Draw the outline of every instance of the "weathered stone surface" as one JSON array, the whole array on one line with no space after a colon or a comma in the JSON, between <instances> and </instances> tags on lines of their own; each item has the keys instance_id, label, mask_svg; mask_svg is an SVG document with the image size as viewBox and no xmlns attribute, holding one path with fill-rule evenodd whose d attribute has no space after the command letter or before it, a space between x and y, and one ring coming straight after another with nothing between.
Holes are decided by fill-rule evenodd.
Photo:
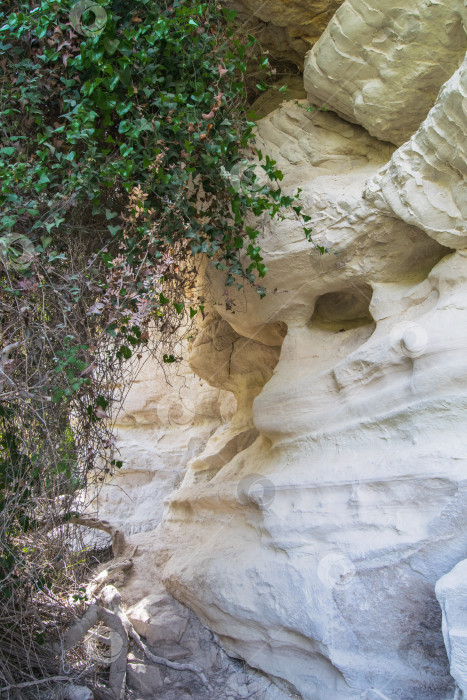
<instances>
[{"instance_id":1,"label":"weathered stone surface","mask_svg":"<svg viewBox=\"0 0 467 700\"><path fill-rule=\"evenodd\" d=\"M420 127L407 143L397 150L387 165L368 184L365 191L365 198L372 205L422 229L440 243L455 248L467 248L467 58L461 67L443 87L435 104Z\"/></svg>"},{"instance_id":2,"label":"weathered stone surface","mask_svg":"<svg viewBox=\"0 0 467 700\"><path fill-rule=\"evenodd\" d=\"M348 287L379 283L401 283L424 279L430 270L449 250L428 237L423 231L369 205L361 195L367 179L375 175L391 156L394 148L371 137L360 127L349 124L332 113L308 112L305 104L287 103L260 122L257 144L262 151L272 153L284 175L283 184L287 192L294 192L300 187L303 213L311 217L312 238L314 242L329 249L331 253L323 255L305 237L302 224L292 211L284 220L271 222L267 217L261 223L262 235L259 240L269 272L264 281L268 292L261 302L255 291L245 287L233 311L229 311L224 301L223 277L208 267L207 282L216 300L216 311L240 336L256 339L280 321L287 327L294 322L309 323L316 301L321 295ZM248 363L240 351L232 356L235 361ZM212 356L205 366L209 368L214 362ZM200 366L192 366L197 372L201 370Z\"/></svg>"},{"instance_id":3,"label":"weathered stone surface","mask_svg":"<svg viewBox=\"0 0 467 700\"><path fill-rule=\"evenodd\" d=\"M93 700L94 696L93 692L85 686L69 684L65 686L61 685L54 694L54 700Z\"/></svg>"},{"instance_id":4,"label":"weathered stone surface","mask_svg":"<svg viewBox=\"0 0 467 700\"><path fill-rule=\"evenodd\" d=\"M442 640L440 611L434 593L434 582L457 562L464 550L463 520L467 506L466 447L463 413L467 406L467 374L464 349L467 339L467 256L463 250L453 255L418 228L375 207L362 197L366 179L375 175L391 149L331 114L310 112L288 103L260 123L259 147L273 154L284 171L286 188L299 184L315 241L331 249L322 257L305 239L300 224L292 216L277 224L265 222L261 243L268 269L268 294L262 302L245 290L232 311L223 301L222 279L210 268L207 274L217 313L225 320L211 329L209 354L196 354L196 371L209 373L226 351L221 340L234 332L253 339L264 328L281 321L288 329L272 376L253 401L253 422L259 437L216 470L196 471L194 461L180 489L172 495L163 527L171 555L164 570L169 591L189 605L218 636L227 651L270 674L287 680L306 700L385 697L403 700L440 700L450 695L452 683ZM239 353L238 362L254 367L255 358Z\"/></svg>"},{"instance_id":5,"label":"weathered stone surface","mask_svg":"<svg viewBox=\"0 0 467 700\"><path fill-rule=\"evenodd\" d=\"M262 329L254 338L246 337L239 334L211 308L191 346L190 366L199 376L209 381L210 385L233 392L237 403L237 410L233 421L244 430L251 427L251 408L253 400L261 391L265 383L271 378L273 370L279 358L281 344L286 332L285 326L278 324L271 324Z\"/></svg>"},{"instance_id":6,"label":"weathered stone surface","mask_svg":"<svg viewBox=\"0 0 467 700\"><path fill-rule=\"evenodd\" d=\"M236 411L236 405L229 392L221 391L210 386L196 377L185 362L174 370L169 366L161 367L149 357L144 364L126 398L124 410L117 416L117 430L123 466L112 480L101 487L92 507L127 534L155 528L161 519L164 507L164 500L178 485L182 479L187 462L202 452L210 435Z\"/></svg>"},{"instance_id":7,"label":"weathered stone surface","mask_svg":"<svg viewBox=\"0 0 467 700\"><path fill-rule=\"evenodd\" d=\"M437 581L435 588L436 594L441 607L443 616L442 627L445 644L450 664L451 674L456 681L458 688L463 692L463 697L467 697L467 560L462 560L450 572Z\"/></svg>"},{"instance_id":8,"label":"weathered stone surface","mask_svg":"<svg viewBox=\"0 0 467 700\"><path fill-rule=\"evenodd\" d=\"M176 610L169 596L165 594L152 594L142 599L135 605L129 608L127 612L128 617L138 634L144 636L150 645L154 645L160 642L162 643L179 642L185 632L188 622L187 616L182 609Z\"/></svg>"},{"instance_id":9,"label":"weathered stone surface","mask_svg":"<svg viewBox=\"0 0 467 700\"><path fill-rule=\"evenodd\" d=\"M346 0L331 20L325 31L307 58L304 75L306 92L312 101L319 104L324 103L348 119L363 125L372 135L399 145L405 142L419 126L434 103L440 88L458 67L467 48L467 37L465 31L465 9L463 0L423 1L409 0L396 4L391 0Z\"/></svg>"},{"instance_id":10,"label":"weathered stone surface","mask_svg":"<svg viewBox=\"0 0 467 700\"><path fill-rule=\"evenodd\" d=\"M258 38L263 47L271 52L275 57L288 59L302 68L304 55L314 44L323 32L334 13L343 0L267 0L267 2L258 2L254 0L230 0L227 4L236 9L238 13L238 23L243 24L246 32L253 32Z\"/></svg>"},{"instance_id":11,"label":"weathered stone surface","mask_svg":"<svg viewBox=\"0 0 467 700\"><path fill-rule=\"evenodd\" d=\"M146 639L152 653L167 660L192 664L202 670L209 681L209 687L194 672L168 668L162 664L156 665L147 659L140 649L134 648L134 653L128 654L128 684L136 694L137 700L179 700L184 697L200 700L227 700L226 685L235 686L234 678L238 677L239 692L243 693L244 686L248 687L248 695L269 700L289 700L293 696L272 684L270 679L236 659L230 659L220 647L212 633L204 627L192 612L181 605L169 595L160 580L160 566L166 544L160 536L160 531L150 532L141 531L130 536L135 548L131 578L122 584L121 590L124 600L132 604L127 611L138 630L144 635L151 625L158 626L159 632L164 628L169 639L173 634L170 628L170 618L174 621L175 628L179 624L178 620L182 617L185 628L179 642L152 639L152 644ZM161 625L162 616L166 622Z\"/></svg>"},{"instance_id":12,"label":"weathered stone surface","mask_svg":"<svg viewBox=\"0 0 467 700\"><path fill-rule=\"evenodd\" d=\"M137 662L127 663L127 680L130 687L140 693L146 698L155 698L159 696L158 692L163 686L163 679L160 671L158 667L154 665L149 665Z\"/></svg>"}]
</instances>

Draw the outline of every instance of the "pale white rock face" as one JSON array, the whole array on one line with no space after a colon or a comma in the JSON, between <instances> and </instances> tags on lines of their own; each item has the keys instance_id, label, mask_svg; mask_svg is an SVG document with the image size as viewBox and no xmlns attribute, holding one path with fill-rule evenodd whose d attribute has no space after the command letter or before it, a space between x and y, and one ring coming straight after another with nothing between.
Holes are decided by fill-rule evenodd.
<instances>
[{"instance_id":1,"label":"pale white rock face","mask_svg":"<svg viewBox=\"0 0 467 700\"><path fill-rule=\"evenodd\" d=\"M391 148L330 113L308 112L298 104L286 104L259 124L259 147L275 156L290 192L299 184L315 242L331 249L321 256L304 237L300 223L291 216L279 223L264 222L261 244L268 270L266 298L261 302L252 292L242 290L232 311L223 302L223 281L212 268L206 275L216 306L209 332L201 329L192 367L214 385L234 389L235 373L273 372L258 394L254 390L243 402L244 416L252 400L252 423L258 435L252 444L233 442L234 426L218 431L190 466L181 487L172 495L162 527L170 556L163 572L169 591L192 608L218 636L226 651L287 682L307 700L395 698L402 700L445 700L454 691L441 633L441 615L433 584L464 555L465 537L467 443L464 414L467 407L467 323L467 255L463 250L453 254L419 228L379 209L363 198L365 184L391 155ZM277 347L273 338L279 322L287 327L277 364L265 357L264 346ZM203 331L211 349L204 353ZM251 347L237 338L253 340Z\"/></svg>"},{"instance_id":2,"label":"pale white rock face","mask_svg":"<svg viewBox=\"0 0 467 700\"><path fill-rule=\"evenodd\" d=\"M451 673L460 689L463 693L463 697L467 697L467 560L463 560L437 582L435 589L438 600L442 609L443 618L442 627L445 644L450 663Z\"/></svg>"},{"instance_id":3,"label":"pale white rock face","mask_svg":"<svg viewBox=\"0 0 467 700\"><path fill-rule=\"evenodd\" d=\"M388 163L368 184L365 191L366 200L382 211L394 214L405 221L422 229L442 244L455 248L465 248L467 244L467 64L467 57L461 67L443 87L435 104L422 124L410 140L398 149Z\"/></svg>"},{"instance_id":4,"label":"pale white rock face","mask_svg":"<svg viewBox=\"0 0 467 700\"><path fill-rule=\"evenodd\" d=\"M102 485L90 508L98 510L101 518L109 520L127 534L154 529L161 520L164 508L164 500L181 482L187 462L202 451L212 433L233 415L237 407L230 393L213 388L195 376L187 364L159 366L152 358L146 358L125 400L124 409L117 417L117 432L120 457L123 465L113 478Z\"/></svg>"},{"instance_id":5,"label":"pale white rock face","mask_svg":"<svg viewBox=\"0 0 467 700\"><path fill-rule=\"evenodd\" d=\"M254 421L261 437L208 480L184 486L175 495L164 527L175 551L164 572L171 591L189 605L218 634L226 649L273 675L288 679L304 698L355 698L373 687L391 698L434 700L446 697L451 685L442 643L440 613L433 592L435 579L454 564L465 550L466 446L463 415L467 407L465 358L466 328L467 258L459 254L437 265L427 281L408 288L404 285L378 285L370 310L378 322L339 332L331 321L326 329L298 323L290 326L274 376L254 402ZM392 307L393 315L377 318L385 303Z\"/></svg>"},{"instance_id":6,"label":"pale white rock face","mask_svg":"<svg viewBox=\"0 0 467 700\"><path fill-rule=\"evenodd\" d=\"M174 612L174 603L167 594L160 593L148 595L126 611L127 616L138 633L146 638L147 642L152 646L174 642L178 643L182 637L187 627L189 614L186 610L180 606Z\"/></svg>"},{"instance_id":7,"label":"pale white rock face","mask_svg":"<svg viewBox=\"0 0 467 700\"><path fill-rule=\"evenodd\" d=\"M284 175L283 184L287 192L293 193L300 187L303 213L312 218L306 226L312 228L313 242L330 249L330 253L323 255L304 237L303 226L293 212L285 214L285 221L272 221L267 217L259 224L263 234L258 238L268 267L268 273L264 281L268 293L261 302L255 291L245 288L239 296L233 313L226 310L222 296L225 292L223 277L211 269L207 270L208 285L218 303L215 308L238 334L264 342L264 335L273 323L309 322L319 295L336 291L348 286L364 287L370 279L375 282L409 282L423 279L435 263L449 251L415 227L411 226L368 205L362 195L366 180L375 175L391 156L394 148L369 136L361 127L347 123L334 114L306 110L307 104L287 103L260 122L258 140L260 150L272 153Z\"/></svg>"},{"instance_id":8,"label":"pale white rock face","mask_svg":"<svg viewBox=\"0 0 467 700\"><path fill-rule=\"evenodd\" d=\"M305 64L305 87L311 100L319 104L324 103L351 121L362 124L372 135L399 145L405 142L419 126L434 103L440 88L459 66L467 48L467 37L465 32L466 12L463 0L406 0L396 3L392 0L345 0L306 59Z\"/></svg>"},{"instance_id":9,"label":"pale white rock face","mask_svg":"<svg viewBox=\"0 0 467 700\"><path fill-rule=\"evenodd\" d=\"M147 572L156 565L170 593L191 608L218 637L226 651L285 683L305 700L448 700L455 693L442 633L442 614L434 584L465 557L467 498L467 354L467 241L464 237L465 135L464 67L458 70L435 101L440 85L455 72L465 47L461 3L433 2L370 5L346 0L308 60L306 80L329 94L331 81L340 81L342 102L324 101L366 129L330 112L308 111L309 102L286 103L258 124L258 148L274 157L284 174L283 187L288 194L302 188L301 201L315 243L330 250L323 255L304 236L303 223L290 211L283 221L259 221L268 293L263 301L252 289L226 293L221 273L208 266L203 281L211 300L191 342L191 368L206 384L195 391L196 380L184 369L194 406L209 406L202 418L173 426L152 415L165 400L185 417L179 384L167 394L149 370L129 400L121 431L130 466L126 487L133 489L135 507L108 499L108 512L142 530L150 518L151 502L162 504L153 463L173 465L179 487L169 496L150 558L153 533L144 533L144 562L135 563L133 585L139 575L139 595L128 583L133 618L147 636L154 634L156 598ZM450 640L455 639L452 613L463 606L458 574L455 591L438 583L438 591ZM453 672L459 684L463 641L448 648ZM147 457L144 482L132 482ZM414 133L413 138L396 152L395 145ZM351 79L353 69L360 65L363 75Z\"/></svg>"}]
</instances>

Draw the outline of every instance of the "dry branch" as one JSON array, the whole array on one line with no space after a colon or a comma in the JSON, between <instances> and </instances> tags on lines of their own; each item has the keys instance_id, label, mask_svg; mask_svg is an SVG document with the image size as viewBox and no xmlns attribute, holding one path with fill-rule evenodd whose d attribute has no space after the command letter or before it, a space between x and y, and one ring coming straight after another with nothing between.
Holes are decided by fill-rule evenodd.
<instances>
[{"instance_id":1,"label":"dry branch","mask_svg":"<svg viewBox=\"0 0 467 700\"><path fill-rule=\"evenodd\" d=\"M70 678L67 676L54 676L46 678L27 682L18 684L5 686L0 688L0 694L2 694L12 690L20 689L38 685L49 682L70 682Z\"/></svg>"},{"instance_id":2,"label":"dry branch","mask_svg":"<svg viewBox=\"0 0 467 700\"><path fill-rule=\"evenodd\" d=\"M131 558L118 562L116 562L108 566L91 580L86 589L86 596L89 601L94 597L99 587L106 583L110 583L110 581L114 576L122 571L127 571L133 566L133 562Z\"/></svg>"},{"instance_id":3,"label":"dry branch","mask_svg":"<svg viewBox=\"0 0 467 700\"><path fill-rule=\"evenodd\" d=\"M112 539L112 548L114 557L119 557L124 555L126 548L126 543L124 533L108 521L82 514L84 515L73 515L71 518L67 519L67 522L83 526L94 529L98 529L103 531L110 535Z\"/></svg>"},{"instance_id":4,"label":"dry branch","mask_svg":"<svg viewBox=\"0 0 467 700\"><path fill-rule=\"evenodd\" d=\"M128 637L134 640L136 644L143 652L150 662L179 671L188 671L196 674L208 688L212 689L210 684L203 670L193 664L173 662L153 654L141 639L121 607L121 595L113 585L106 585L101 592L100 597L101 604L95 603L91 604L82 618L66 632L61 642L56 642L52 648L57 652L63 652L71 648L80 642L94 625L101 621L109 628L111 637L102 639L106 643L110 642L110 688L118 700L123 700L125 691L126 669L129 642ZM130 561L116 563L116 569L121 569L123 564L127 567Z\"/></svg>"}]
</instances>

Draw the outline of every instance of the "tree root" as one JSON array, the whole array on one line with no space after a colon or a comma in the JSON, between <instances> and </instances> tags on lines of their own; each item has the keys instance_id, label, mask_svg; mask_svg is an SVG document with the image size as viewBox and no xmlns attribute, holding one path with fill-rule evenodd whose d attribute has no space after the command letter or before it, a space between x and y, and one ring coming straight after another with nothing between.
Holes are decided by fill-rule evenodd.
<instances>
[{"instance_id":1,"label":"tree root","mask_svg":"<svg viewBox=\"0 0 467 700\"><path fill-rule=\"evenodd\" d=\"M124 556L127 552L127 544L123 532L109 522L90 515L83 514L73 511L71 512L64 512L59 516L54 518L50 518L46 521L38 524L44 534L61 525L68 524L72 524L100 530L110 535L112 539L112 550L115 558Z\"/></svg>"},{"instance_id":2,"label":"tree root","mask_svg":"<svg viewBox=\"0 0 467 700\"><path fill-rule=\"evenodd\" d=\"M82 618L75 623L65 634L62 640L53 644L51 648L57 653L62 653L70 649L83 639L92 627L100 621L104 623L110 630L110 636L101 640L110 645L110 695L103 689L96 688L95 691L99 697L111 697L117 700L123 700L125 694L126 680L126 668L129 643L129 637L133 640L150 662L180 671L188 671L197 675L210 691L212 688L203 670L191 663L179 663L171 661L153 654L141 639L121 607L121 595L113 585L105 585L100 594L100 603L94 602L89 606ZM131 559L114 564L97 577L108 574L99 580L102 582L107 578L109 571L113 572L127 569L131 567L132 563ZM99 582L94 579L89 585L99 586ZM95 587L92 592L94 596Z\"/></svg>"},{"instance_id":3,"label":"tree root","mask_svg":"<svg viewBox=\"0 0 467 700\"><path fill-rule=\"evenodd\" d=\"M63 640L52 645L53 652L62 653L70 649L77 644L98 621L102 621L110 630L110 688L116 700L123 700L126 686L126 667L128 651L128 634L119 613L113 611L108 607L119 608L121 598L117 590L112 586L107 586L103 593L103 602L110 607L96 604L91 604L82 618L66 632Z\"/></svg>"},{"instance_id":4,"label":"tree root","mask_svg":"<svg viewBox=\"0 0 467 700\"><path fill-rule=\"evenodd\" d=\"M204 684L210 689L212 689L208 680L203 671L194 664L186 663L183 664L170 661L162 657L157 656L152 653L147 646L141 639L139 635L130 623L131 629L129 632L130 637L134 640L136 644L149 660L156 664L165 666L172 669L180 671L189 671L197 674Z\"/></svg>"}]
</instances>

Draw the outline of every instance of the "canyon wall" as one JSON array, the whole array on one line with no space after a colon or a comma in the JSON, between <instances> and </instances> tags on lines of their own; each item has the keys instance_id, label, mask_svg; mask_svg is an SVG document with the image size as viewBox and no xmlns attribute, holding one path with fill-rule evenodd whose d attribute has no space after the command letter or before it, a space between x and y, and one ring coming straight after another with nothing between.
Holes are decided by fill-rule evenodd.
<instances>
[{"instance_id":1,"label":"canyon wall","mask_svg":"<svg viewBox=\"0 0 467 700\"><path fill-rule=\"evenodd\" d=\"M286 102L258 123L257 142L261 151L271 154L284 174L283 190L293 193L300 186L303 212L311 217L312 243L304 238L303 223L291 212L281 221L262 220L260 242L267 267L265 299L245 288L226 303L222 275L207 265L204 280L212 301L190 340L191 369L184 367L175 387L166 391L150 365L134 389L120 430L129 464L100 497L107 518L121 519L128 532L152 529L165 513L157 532L165 547L160 566L168 590L214 631L226 651L273 677L306 700L382 699L393 700L447 700L455 690L443 638L450 638L435 593L435 583L467 556L466 518L467 432L467 249L466 200L467 73L464 3L455 1L391 2L345 0L305 60L305 86L309 99ZM261 6L274 27L294 26L294 4L284 1ZM108 495L123 485L131 497Z\"/></svg>"}]
</instances>

